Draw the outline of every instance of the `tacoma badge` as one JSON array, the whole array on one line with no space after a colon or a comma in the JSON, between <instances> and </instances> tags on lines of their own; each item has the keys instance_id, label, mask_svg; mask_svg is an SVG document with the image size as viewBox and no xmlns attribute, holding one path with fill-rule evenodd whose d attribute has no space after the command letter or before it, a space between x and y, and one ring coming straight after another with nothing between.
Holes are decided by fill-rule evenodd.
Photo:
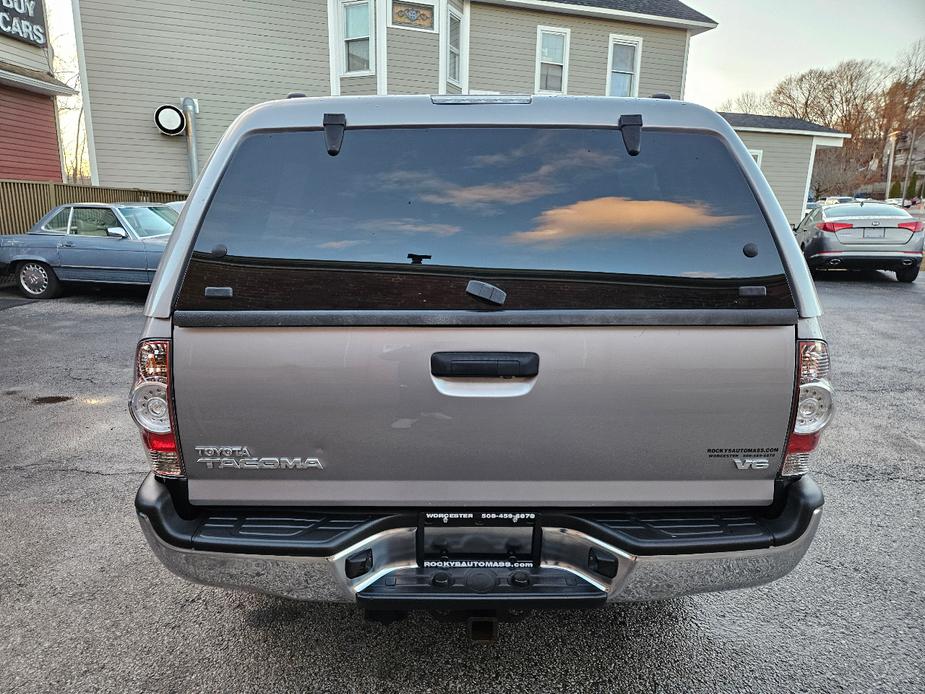
<instances>
[{"instance_id":1,"label":"tacoma badge","mask_svg":"<svg viewBox=\"0 0 925 694\"><path fill-rule=\"evenodd\" d=\"M253 457L246 446L196 446L198 457L197 462L205 464L209 469L220 468L274 470L323 469L323 465L318 458L288 457Z\"/></svg>"}]
</instances>

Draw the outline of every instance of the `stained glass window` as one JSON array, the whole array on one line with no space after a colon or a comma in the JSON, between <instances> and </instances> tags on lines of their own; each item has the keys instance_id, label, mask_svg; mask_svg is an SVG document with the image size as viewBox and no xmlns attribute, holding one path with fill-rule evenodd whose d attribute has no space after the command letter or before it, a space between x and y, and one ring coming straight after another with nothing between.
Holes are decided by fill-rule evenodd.
<instances>
[{"instance_id":1,"label":"stained glass window","mask_svg":"<svg viewBox=\"0 0 925 694\"><path fill-rule=\"evenodd\" d=\"M397 26L415 28L429 30L434 30L435 25L434 20L434 6L427 4L422 4L396 1L392 3L392 25Z\"/></svg>"}]
</instances>

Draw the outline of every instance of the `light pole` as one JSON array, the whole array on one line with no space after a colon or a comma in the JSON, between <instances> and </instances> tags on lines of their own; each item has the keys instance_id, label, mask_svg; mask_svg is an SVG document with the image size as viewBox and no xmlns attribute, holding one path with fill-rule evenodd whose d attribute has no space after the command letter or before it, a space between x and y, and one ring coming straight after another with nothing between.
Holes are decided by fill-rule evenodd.
<instances>
[{"instance_id":1,"label":"light pole","mask_svg":"<svg viewBox=\"0 0 925 694\"><path fill-rule=\"evenodd\" d=\"M188 167L190 182L190 189L195 183L199 175L197 126L196 117L199 113L199 107L198 100L191 97L184 97L181 102L181 107L186 117L186 129L188 156Z\"/></svg>"}]
</instances>

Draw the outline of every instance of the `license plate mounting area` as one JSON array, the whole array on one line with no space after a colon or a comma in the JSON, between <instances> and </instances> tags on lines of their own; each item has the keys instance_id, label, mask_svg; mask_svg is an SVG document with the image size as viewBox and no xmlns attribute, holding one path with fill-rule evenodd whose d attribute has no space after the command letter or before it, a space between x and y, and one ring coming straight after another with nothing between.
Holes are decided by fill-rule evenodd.
<instances>
[{"instance_id":1,"label":"license plate mounting area","mask_svg":"<svg viewBox=\"0 0 925 694\"><path fill-rule=\"evenodd\" d=\"M467 511L426 511L420 513L417 531L417 553L418 565L423 568L530 568L539 566L542 533L535 512L495 510Z\"/></svg>"}]
</instances>

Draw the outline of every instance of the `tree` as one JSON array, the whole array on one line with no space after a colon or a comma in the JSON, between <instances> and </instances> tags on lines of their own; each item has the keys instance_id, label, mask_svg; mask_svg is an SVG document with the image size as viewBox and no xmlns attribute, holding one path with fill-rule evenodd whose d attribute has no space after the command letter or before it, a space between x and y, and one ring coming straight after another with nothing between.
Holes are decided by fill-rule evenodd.
<instances>
[{"instance_id":1,"label":"tree","mask_svg":"<svg viewBox=\"0 0 925 694\"><path fill-rule=\"evenodd\" d=\"M840 63L830 71L830 90L827 95L831 100L829 107L831 114L828 125L861 138L875 133L871 126L875 123L877 97L883 80L884 66L872 60L849 60Z\"/></svg>"},{"instance_id":2,"label":"tree","mask_svg":"<svg viewBox=\"0 0 925 694\"><path fill-rule=\"evenodd\" d=\"M910 199L916 196L918 189L918 177L917 172L913 171L910 177L908 185L905 192L905 198Z\"/></svg>"},{"instance_id":3,"label":"tree","mask_svg":"<svg viewBox=\"0 0 925 694\"><path fill-rule=\"evenodd\" d=\"M787 76L772 89L767 98L772 115L803 119L829 126L829 112L827 106L830 100L833 86L831 75L827 70L813 69L799 74Z\"/></svg>"},{"instance_id":4,"label":"tree","mask_svg":"<svg viewBox=\"0 0 925 694\"><path fill-rule=\"evenodd\" d=\"M817 151L810 184L813 194L816 199L830 195L842 195L851 193L861 181L861 176L856 165L839 149L833 148L825 148Z\"/></svg>"},{"instance_id":5,"label":"tree","mask_svg":"<svg viewBox=\"0 0 925 694\"><path fill-rule=\"evenodd\" d=\"M828 69L818 68L787 76L765 95L748 92L723 103L722 110L738 110L806 120L849 133L851 137L839 149L818 153L811 185L817 194L846 192L849 187L882 181L885 167L882 160L892 131L925 133L925 39L921 39L900 54L895 64L889 65L869 60L845 60Z\"/></svg>"},{"instance_id":6,"label":"tree","mask_svg":"<svg viewBox=\"0 0 925 694\"><path fill-rule=\"evenodd\" d=\"M769 106L766 94L747 90L733 99L728 99L720 106L719 110L725 112L729 112L759 114L769 115Z\"/></svg>"},{"instance_id":7,"label":"tree","mask_svg":"<svg viewBox=\"0 0 925 694\"><path fill-rule=\"evenodd\" d=\"M56 106L65 180L72 183L85 184L90 183L90 172L79 66L73 36L68 32L56 32L51 41L54 47L53 58L53 69L55 77L75 90L77 94L70 96L56 97ZM48 24L55 27L64 27L68 23L60 16L61 10L55 4L48 4L47 9Z\"/></svg>"}]
</instances>

